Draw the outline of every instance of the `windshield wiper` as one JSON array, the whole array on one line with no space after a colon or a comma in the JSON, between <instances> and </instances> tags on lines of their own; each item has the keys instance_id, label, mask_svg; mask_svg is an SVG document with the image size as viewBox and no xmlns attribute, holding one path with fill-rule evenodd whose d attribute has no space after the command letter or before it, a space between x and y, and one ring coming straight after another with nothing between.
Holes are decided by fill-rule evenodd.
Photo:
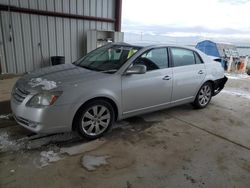
<instances>
[{"instance_id":1,"label":"windshield wiper","mask_svg":"<svg viewBox=\"0 0 250 188\"><path fill-rule=\"evenodd\" d=\"M89 70L98 71L99 71L101 70L90 67L82 65L75 65Z\"/></svg>"},{"instance_id":2,"label":"windshield wiper","mask_svg":"<svg viewBox=\"0 0 250 188\"><path fill-rule=\"evenodd\" d=\"M111 69L109 70L105 70L99 72L106 73L113 73L117 71L117 69Z\"/></svg>"}]
</instances>

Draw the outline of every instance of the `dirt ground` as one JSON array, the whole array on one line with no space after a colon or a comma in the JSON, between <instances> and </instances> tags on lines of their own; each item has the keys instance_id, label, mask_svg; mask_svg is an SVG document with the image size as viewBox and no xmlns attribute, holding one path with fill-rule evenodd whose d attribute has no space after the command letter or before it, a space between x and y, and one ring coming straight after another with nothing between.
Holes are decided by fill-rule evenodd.
<instances>
[{"instance_id":1,"label":"dirt ground","mask_svg":"<svg viewBox=\"0 0 250 188\"><path fill-rule=\"evenodd\" d=\"M194 110L190 104L131 118L123 121L117 122L112 131L99 140L87 141L72 133L68 133L52 135L35 135L19 126L12 120L11 116L1 116L0 121L0 187L76 187L93 188L97 187L110 188L137 188L154 187L158 188L173 187L209 187L227 188L250 187L250 79L229 79L224 91L212 99L211 103L206 109ZM0 97L8 101L9 89L5 89L5 93ZM11 85L14 79L10 79L7 85Z\"/></svg>"}]
</instances>

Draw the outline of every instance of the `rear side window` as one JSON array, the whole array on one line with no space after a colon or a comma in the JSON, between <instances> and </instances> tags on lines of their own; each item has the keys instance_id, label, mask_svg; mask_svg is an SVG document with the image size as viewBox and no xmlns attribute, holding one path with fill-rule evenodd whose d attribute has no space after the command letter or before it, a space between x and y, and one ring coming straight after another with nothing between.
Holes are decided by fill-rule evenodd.
<instances>
[{"instance_id":1,"label":"rear side window","mask_svg":"<svg viewBox=\"0 0 250 188\"><path fill-rule=\"evenodd\" d=\"M173 61L174 67L190 65L195 64L196 61L195 58L193 51L187 49L177 48L171 48L171 52Z\"/></svg>"},{"instance_id":2,"label":"rear side window","mask_svg":"<svg viewBox=\"0 0 250 188\"><path fill-rule=\"evenodd\" d=\"M203 62L200 57L196 52L194 52L196 64L202 64Z\"/></svg>"}]
</instances>

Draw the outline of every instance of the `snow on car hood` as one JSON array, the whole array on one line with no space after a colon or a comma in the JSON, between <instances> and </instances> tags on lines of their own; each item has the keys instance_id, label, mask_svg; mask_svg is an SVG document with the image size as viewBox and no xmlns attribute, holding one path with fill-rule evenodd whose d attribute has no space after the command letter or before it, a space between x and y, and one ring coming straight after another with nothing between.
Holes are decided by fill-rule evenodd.
<instances>
[{"instance_id":1,"label":"snow on car hood","mask_svg":"<svg viewBox=\"0 0 250 188\"><path fill-rule=\"evenodd\" d=\"M25 75L21 78L19 79L17 83L17 87L21 87L25 90L50 90L67 85L74 83L81 82L81 83L87 80L91 80L92 78L97 79L99 78L97 77L103 77L101 78L108 76L108 74L98 72L89 70L84 68L78 67L72 64L63 64L65 65L60 65L44 68L38 70Z\"/></svg>"},{"instance_id":2,"label":"snow on car hood","mask_svg":"<svg viewBox=\"0 0 250 188\"><path fill-rule=\"evenodd\" d=\"M50 90L58 87L57 86L57 85L55 81L48 81L47 79L37 78L33 78L27 83L30 85L32 86L30 87L36 87L41 85L43 90Z\"/></svg>"}]
</instances>

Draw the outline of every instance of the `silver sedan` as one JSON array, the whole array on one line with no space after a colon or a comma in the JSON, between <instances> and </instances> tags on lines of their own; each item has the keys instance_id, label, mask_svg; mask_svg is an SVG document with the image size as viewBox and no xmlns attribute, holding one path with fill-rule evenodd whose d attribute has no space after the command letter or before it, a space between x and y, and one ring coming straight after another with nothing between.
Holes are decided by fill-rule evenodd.
<instances>
[{"instance_id":1,"label":"silver sedan","mask_svg":"<svg viewBox=\"0 0 250 188\"><path fill-rule=\"evenodd\" d=\"M24 127L36 133L55 133L75 130L85 137L91 139L102 136L112 125L114 121L119 120L133 116L179 105L187 103L191 103L196 108L203 108L207 106L213 96L220 92L227 80L222 67L219 63L212 60L201 52L195 49L185 47L157 45L151 46L138 46L121 43L114 43L106 45L91 52L82 58L73 63L44 68L25 75L17 81L12 91L11 106L14 116L17 122Z\"/></svg>"}]
</instances>

